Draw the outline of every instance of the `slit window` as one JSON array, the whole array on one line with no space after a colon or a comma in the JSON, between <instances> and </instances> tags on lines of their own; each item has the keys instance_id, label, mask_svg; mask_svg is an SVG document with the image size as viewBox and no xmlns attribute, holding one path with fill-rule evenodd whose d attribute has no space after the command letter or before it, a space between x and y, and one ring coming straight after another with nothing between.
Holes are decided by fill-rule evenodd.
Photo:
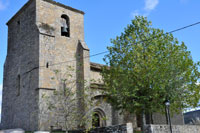
<instances>
[{"instance_id":1,"label":"slit window","mask_svg":"<svg viewBox=\"0 0 200 133\"><path fill-rule=\"evenodd\" d=\"M64 81L63 84L62 82L63 88L64 96L66 96L67 90L66 89L66 85Z\"/></svg>"},{"instance_id":2,"label":"slit window","mask_svg":"<svg viewBox=\"0 0 200 133\"><path fill-rule=\"evenodd\" d=\"M46 68L49 68L49 63L47 61L46 66Z\"/></svg>"},{"instance_id":3,"label":"slit window","mask_svg":"<svg viewBox=\"0 0 200 133\"><path fill-rule=\"evenodd\" d=\"M62 15L61 18L61 36L71 37L70 36L70 28L69 17L66 15Z\"/></svg>"},{"instance_id":4,"label":"slit window","mask_svg":"<svg viewBox=\"0 0 200 133\"><path fill-rule=\"evenodd\" d=\"M17 77L17 96L21 95L20 94L21 84L21 78L19 74Z\"/></svg>"}]
</instances>

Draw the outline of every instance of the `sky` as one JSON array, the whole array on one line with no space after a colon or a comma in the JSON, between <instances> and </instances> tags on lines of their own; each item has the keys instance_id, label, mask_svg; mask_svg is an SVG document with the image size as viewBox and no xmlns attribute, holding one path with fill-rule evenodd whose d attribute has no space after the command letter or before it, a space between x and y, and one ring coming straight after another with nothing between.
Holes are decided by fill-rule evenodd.
<instances>
[{"instance_id":1,"label":"sky","mask_svg":"<svg viewBox=\"0 0 200 133\"><path fill-rule=\"evenodd\" d=\"M148 20L152 21L153 27L162 29L167 32L179 28L195 23L200 21L200 10L199 6L200 4L200 0L56 0L56 1L80 10L85 12L84 20L85 36L85 41L90 49L90 55L105 51L107 46L111 46L110 39L115 37L120 34L136 15L141 15L146 16ZM0 0L0 104L1 106L1 101L3 78L3 67L6 56L7 50L7 28L6 23L25 3L29 0ZM184 41L189 51L191 51L192 56L195 62L199 61L200 49L200 25L197 25L190 28L174 33L174 36L178 38L179 41ZM93 62L104 64L102 59L105 55L98 55L89 59Z\"/></svg>"}]
</instances>

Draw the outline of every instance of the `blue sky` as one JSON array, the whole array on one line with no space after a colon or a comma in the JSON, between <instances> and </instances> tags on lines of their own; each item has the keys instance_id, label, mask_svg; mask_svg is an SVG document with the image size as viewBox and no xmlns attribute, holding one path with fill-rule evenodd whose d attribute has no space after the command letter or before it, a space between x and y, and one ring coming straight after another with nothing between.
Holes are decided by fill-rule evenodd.
<instances>
[{"instance_id":1,"label":"blue sky","mask_svg":"<svg viewBox=\"0 0 200 133\"><path fill-rule=\"evenodd\" d=\"M85 12L85 19L84 23L85 27L85 41L90 49L90 54L92 55L99 52L106 51L106 47L111 45L110 38L114 38L115 36L120 34L123 30L131 21L135 15L143 15L148 17L148 20L151 20L153 24L153 27L164 29L166 32L200 21L200 7L199 9L200 1L198 0L55 0L67 5L81 10ZM5 60L7 49L7 28L6 23L25 3L29 0L0 0L0 96L2 95L1 91L3 79L3 65ZM200 49L200 25L199 25L174 33L174 36L178 38L179 41L184 41L189 50L191 51L194 61L199 61ZM90 59L92 62L103 63L102 59L103 55L97 56Z\"/></svg>"}]
</instances>

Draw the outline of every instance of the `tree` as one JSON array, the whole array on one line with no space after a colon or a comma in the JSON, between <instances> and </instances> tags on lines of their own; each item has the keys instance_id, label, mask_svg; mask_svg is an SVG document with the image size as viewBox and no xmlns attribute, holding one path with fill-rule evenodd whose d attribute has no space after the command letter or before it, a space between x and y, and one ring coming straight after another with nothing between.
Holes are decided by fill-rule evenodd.
<instances>
[{"instance_id":1,"label":"tree","mask_svg":"<svg viewBox=\"0 0 200 133\"><path fill-rule=\"evenodd\" d=\"M72 66L68 66L66 67L66 71L64 74L62 71L58 70L54 70L54 72L55 76L51 78L57 85L57 89L52 92L54 93L44 93L42 96L43 100L41 101L41 105L44 105L43 101L45 101L46 106L43 106L43 112L48 113L49 113L49 120L45 123L41 123L43 124L50 125L55 128L59 128L63 129L67 131L68 130L77 129L77 125L79 129L92 128L92 110L95 105L95 104L91 99L92 94L93 96L93 92L89 87L87 83L89 81L86 81L82 79L76 80L78 79L74 79L74 75L73 74L80 71L75 71L75 70ZM82 85L83 85L82 91L79 87L76 91L77 84Z\"/></svg>"},{"instance_id":2,"label":"tree","mask_svg":"<svg viewBox=\"0 0 200 133\"><path fill-rule=\"evenodd\" d=\"M197 106L200 98L199 91L199 86L197 83L200 77L199 69L199 62L195 63L193 62L191 54L187 49L187 48L183 41L179 44L178 40L171 34L166 33L162 30L151 27L151 22L145 17L138 16L126 27L123 33L114 39L110 39L113 46L108 47L109 53L105 56L104 60L109 68L105 66L102 74L105 85L108 89L106 89L106 94L109 96L108 101L117 108L132 113L136 113L140 112L144 113L161 112L164 110L164 100L169 99L171 103L171 112L178 111L184 108Z\"/></svg>"}]
</instances>

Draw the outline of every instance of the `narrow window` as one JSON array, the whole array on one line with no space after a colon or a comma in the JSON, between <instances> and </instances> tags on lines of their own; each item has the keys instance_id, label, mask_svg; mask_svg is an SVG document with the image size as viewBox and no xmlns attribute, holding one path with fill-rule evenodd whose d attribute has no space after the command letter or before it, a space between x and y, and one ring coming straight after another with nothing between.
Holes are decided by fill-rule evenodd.
<instances>
[{"instance_id":1,"label":"narrow window","mask_svg":"<svg viewBox=\"0 0 200 133\"><path fill-rule=\"evenodd\" d=\"M20 84L21 78L19 74L17 77L17 96L21 95L20 94L21 82Z\"/></svg>"},{"instance_id":2,"label":"narrow window","mask_svg":"<svg viewBox=\"0 0 200 133\"><path fill-rule=\"evenodd\" d=\"M66 85L64 81L63 83L63 88L64 96L66 96L67 90L66 89Z\"/></svg>"},{"instance_id":3,"label":"narrow window","mask_svg":"<svg viewBox=\"0 0 200 133\"><path fill-rule=\"evenodd\" d=\"M49 63L47 61L46 66L47 69L49 67Z\"/></svg>"},{"instance_id":4,"label":"narrow window","mask_svg":"<svg viewBox=\"0 0 200 133\"><path fill-rule=\"evenodd\" d=\"M18 19L17 24L20 25L20 20L19 21Z\"/></svg>"},{"instance_id":5,"label":"narrow window","mask_svg":"<svg viewBox=\"0 0 200 133\"><path fill-rule=\"evenodd\" d=\"M69 17L66 15L62 15L61 18L61 36L71 37L70 36L70 28Z\"/></svg>"}]
</instances>

